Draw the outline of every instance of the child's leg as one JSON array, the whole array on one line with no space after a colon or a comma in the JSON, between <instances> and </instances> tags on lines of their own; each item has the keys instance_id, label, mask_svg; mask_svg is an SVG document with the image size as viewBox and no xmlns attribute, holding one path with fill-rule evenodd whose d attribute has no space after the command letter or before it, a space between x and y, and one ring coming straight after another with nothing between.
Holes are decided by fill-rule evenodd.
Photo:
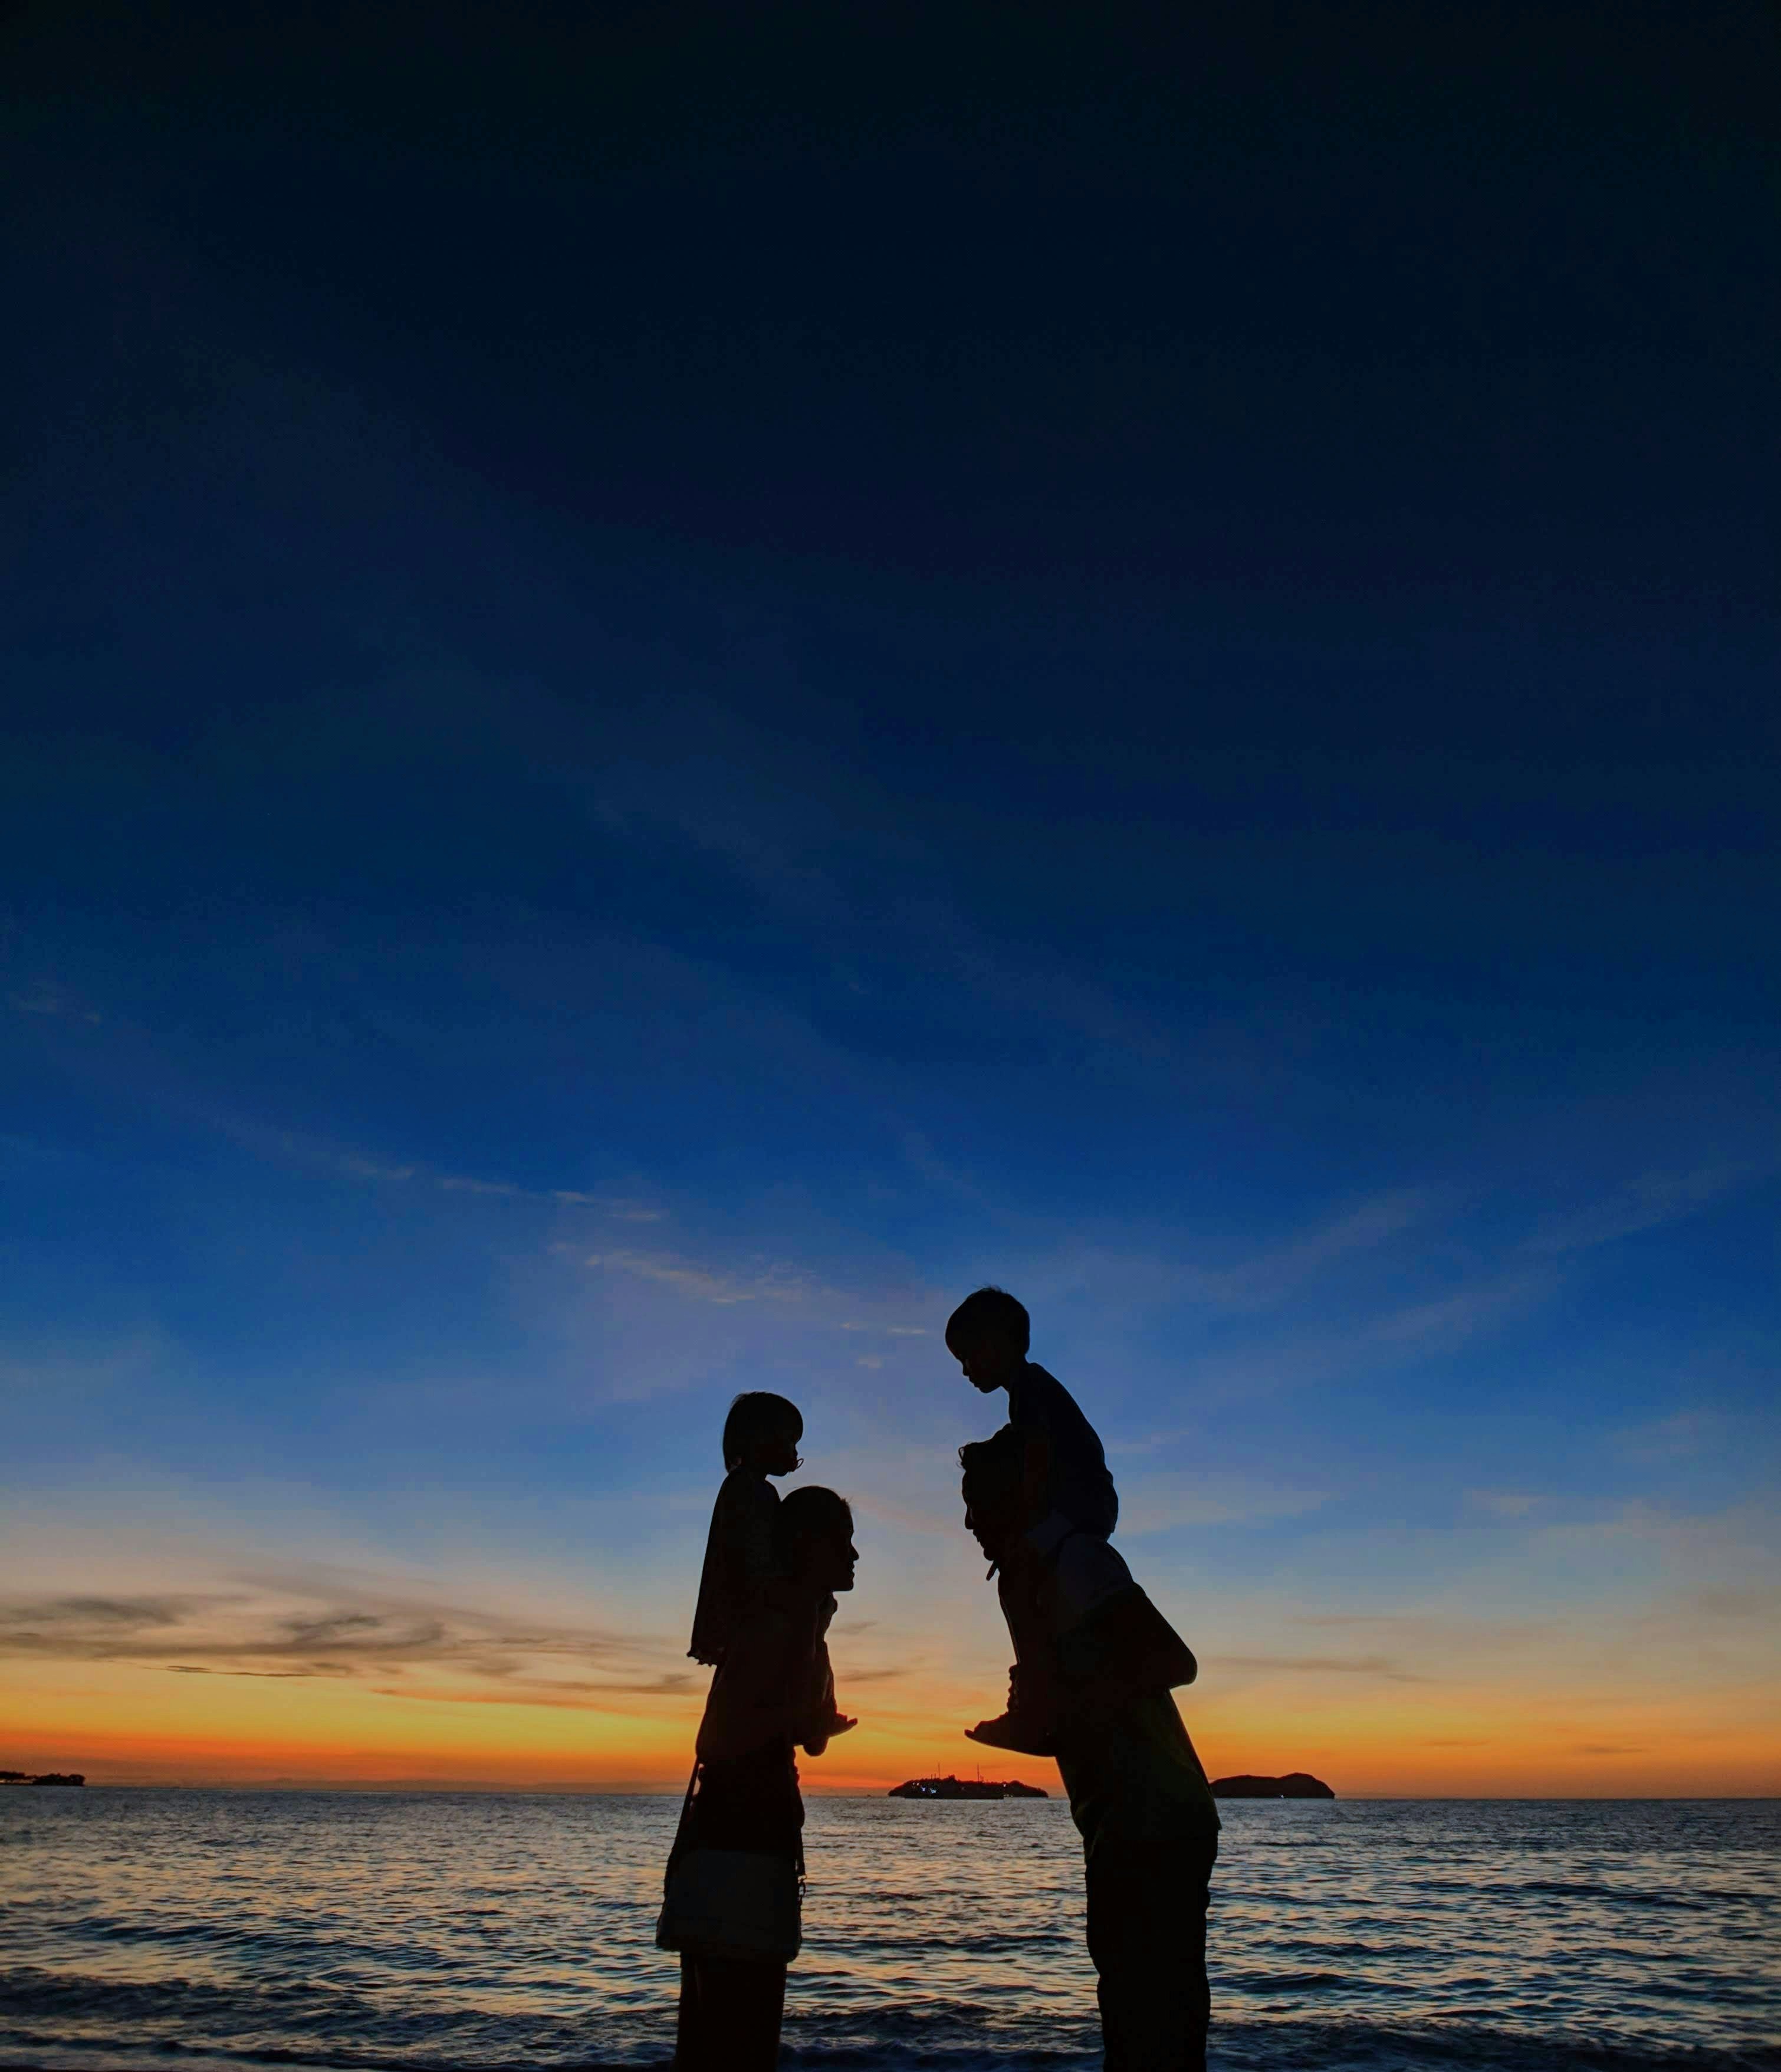
<instances>
[{"instance_id":1,"label":"child's leg","mask_svg":"<svg viewBox=\"0 0 1781 2072\"><path fill-rule=\"evenodd\" d=\"M1037 1565L1030 1556L1020 1556L1003 1570L999 1593L1015 1657L1014 1707L1022 1711L1049 1710L1052 1697L1054 1647L1039 1597Z\"/></svg>"},{"instance_id":2,"label":"child's leg","mask_svg":"<svg viewBox=\"0 0 1781 2072\"><path fill-rule=\"evenodd\" d=\"M998 1718L981 1721L967 1733L986 1745L1039 1756L1051 1754L1052 1716L1055 1705L1053 1649L1037 1597L1038 1568L1031 1556L1021 1552L1003 1568L997 1589L1015 1653L1007 1711Z\"/></svg>"}]
</instances>

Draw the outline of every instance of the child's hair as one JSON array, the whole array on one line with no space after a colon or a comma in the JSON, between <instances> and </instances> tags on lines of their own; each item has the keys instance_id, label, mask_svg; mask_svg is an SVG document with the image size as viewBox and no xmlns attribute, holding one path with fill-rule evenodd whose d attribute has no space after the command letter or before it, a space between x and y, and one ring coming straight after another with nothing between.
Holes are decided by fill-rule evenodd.
<instances>
[{"instance_id":1,"label":"child's hair","mask_svg":"<svg viewBox=\"0 0 1781 2072\"><path fill-rule=\"evenodd\" d=\"M962 1470L961 1493L968 1511L997 1508L1018 1500L1023 1493L1026 1450L1025 1435L1011 1424L1006 1424L987 1440L967 1444L960 1449L959 1457Z\"/></svg>"},{"instance_id":2,"label":"child's hair","mask_svg":"<svg viewBox=\"0 0 1781 2072\"><path fill-rule=\"evenodd\" d=\"M757 1391L741 1393L732 1402L722 1430L722 1449L726 1471L736 1468L751 1447L789 1429L794 1444L803 1434L802 1413L787 1399L774 1392Z\"/></svg>"},{"instance_id":3,"label":"child's hair","mask_svg":"<svg viewBox=\"0 0 1781 2072\"><path fill-rule=\"evenodd\" d=\"M788 1493L778 1507L773 1519L773 1543L775 1563L784 1573L796 1577L810 1542L832 1534L851 1536L853 1519L849 1505L833 1490L820 1486L805 1486Z\"/></svg>"},{"instance_id":4,"label":"child's hair","mask_svg":"<svg viewBox=\"0 0 1781 2072\"><path fill-rule=\"evenodd\" d=\"M950 1350L985 1334L1013 1342L1024 1355L1030 1344L1030 1314L1018 1300L1002 1289L986 1285L969 1294L952 1314L945 1329L945 1342Z\"/></svg>"}]
</instances>

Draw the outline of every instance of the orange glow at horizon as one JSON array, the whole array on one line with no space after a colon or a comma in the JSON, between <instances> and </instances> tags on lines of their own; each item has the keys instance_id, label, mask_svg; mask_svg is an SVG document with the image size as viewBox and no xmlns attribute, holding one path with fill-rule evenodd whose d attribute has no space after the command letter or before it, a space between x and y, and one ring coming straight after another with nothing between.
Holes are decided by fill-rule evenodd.
<instances>
[{"instance_id":1,"label":"orange glow at horizon","mask_svg":"<svg viewBox=\"0 0 1781 2072\"><path fill-rule=\"evenodd\" d=\"M489 1701L478 1696L400 1694L325 1681L156 1676L110 1665L85 1665L0 1712L0 1765L20 1770L80 1770L93 1783L673 1791L684 1786L699 1708L697 1695L652 1700L647 1711ZM1290 1694L1184 1692L1183 1710L1210 1774L1310 1770L1345 1796L1764 1796L1781 1794L1775 1741L1755 1710L1709 1708L1699 1697L1654 1696L1595 1704L1499 1690L1365 1699L1306 1688ZM881 1791L909 1775L983 1769L1059 1790L1054 1765L979 1750L960 1730L994 1696L948 1681L923 1688L865 1686L852 1705L863 1723L821 1758L800 1761L807 1792Z\"/></svg>"}]
</instances>

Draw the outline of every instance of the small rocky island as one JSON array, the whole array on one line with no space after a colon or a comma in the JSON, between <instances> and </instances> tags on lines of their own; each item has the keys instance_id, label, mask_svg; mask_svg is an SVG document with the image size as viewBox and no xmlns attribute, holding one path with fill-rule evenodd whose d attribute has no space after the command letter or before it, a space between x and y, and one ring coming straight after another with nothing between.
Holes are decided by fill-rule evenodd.
<instances>
[{"instance_id":1,"label":"small rocky island","mask_svg":"<svg viewBox=\"0 0 1781 2072\"><path fill-rule=\"evenodd\" d=\"M1215 1797L1224 1799L1306 1799L1333 1800L1337 1796L1331 1786L1306 1773L1296 1772L1277 1777L1240 1774L1211 1780L1211 1789Z\"/></svg>"},{"instance_id":2,"label":"small rocky island","mask_svg":"<svg viewBox=\"0 0 1781 2072\"><path fill-rule=\"evenodd\" d=\"M950 1775L907 1780L887 1791L887 1796L906 1799L958 1800L961 1799L1044 1799L1050 1796L1044 1790L1016 1781L964 1780Z\"/></svg>"},{"instance_id":3,"label":"small rocky island","mask_svg":"<svg viewBox=\"0 0 1781 2072\"><path fill-rule=\"evenodd\" d=\"M85 1782L84 1773L48 1773L35 1775L10 1770L0 1770L0 1786L84 1786Z\"/></svg>"}]
</instances>

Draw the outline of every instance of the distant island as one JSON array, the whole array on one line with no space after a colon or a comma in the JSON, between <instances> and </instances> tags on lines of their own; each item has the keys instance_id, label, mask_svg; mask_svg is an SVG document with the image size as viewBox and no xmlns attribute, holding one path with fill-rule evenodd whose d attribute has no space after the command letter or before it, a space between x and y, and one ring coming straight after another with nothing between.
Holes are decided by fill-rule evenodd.
<instances>
[{"instance_id":1,"label":"distant island","mask_svg":"<svg viewBox=\"0 0 1781 2072\"><path fill-rule=\"evenodd\" d=\"M1306 1773L1296 1772L1277 1777L1239 1774L1213 1780L1210 1787L1215 1797L1228 1799L1306 1799L1334 1800L1337 1795L1331 1786Z\"/></svg>"},{"instance_id":2,"label":"distant island","mask_svg":"<svg viewBox=\"0 0 1781 2072\"><path fill-rule=\"evenodd\" d=\"M888 1790L887 1796L916 1799L1046 1799L1050 1795L1043 1789L1014 1781L963 1780L952 1775L908 1780Z\"/></svg>"},{"instance_id":3,"label":"distant island","mask_svg":"<svg viewBox=\"0 0 1781 2072\"><path fill-rule=\"evenodd\" d=\"M85 1775L77 1773L49 1773L35 1775L10 1770L0 1770L0 1786L84 1786Z\"/></svg>"}]
</instances>

